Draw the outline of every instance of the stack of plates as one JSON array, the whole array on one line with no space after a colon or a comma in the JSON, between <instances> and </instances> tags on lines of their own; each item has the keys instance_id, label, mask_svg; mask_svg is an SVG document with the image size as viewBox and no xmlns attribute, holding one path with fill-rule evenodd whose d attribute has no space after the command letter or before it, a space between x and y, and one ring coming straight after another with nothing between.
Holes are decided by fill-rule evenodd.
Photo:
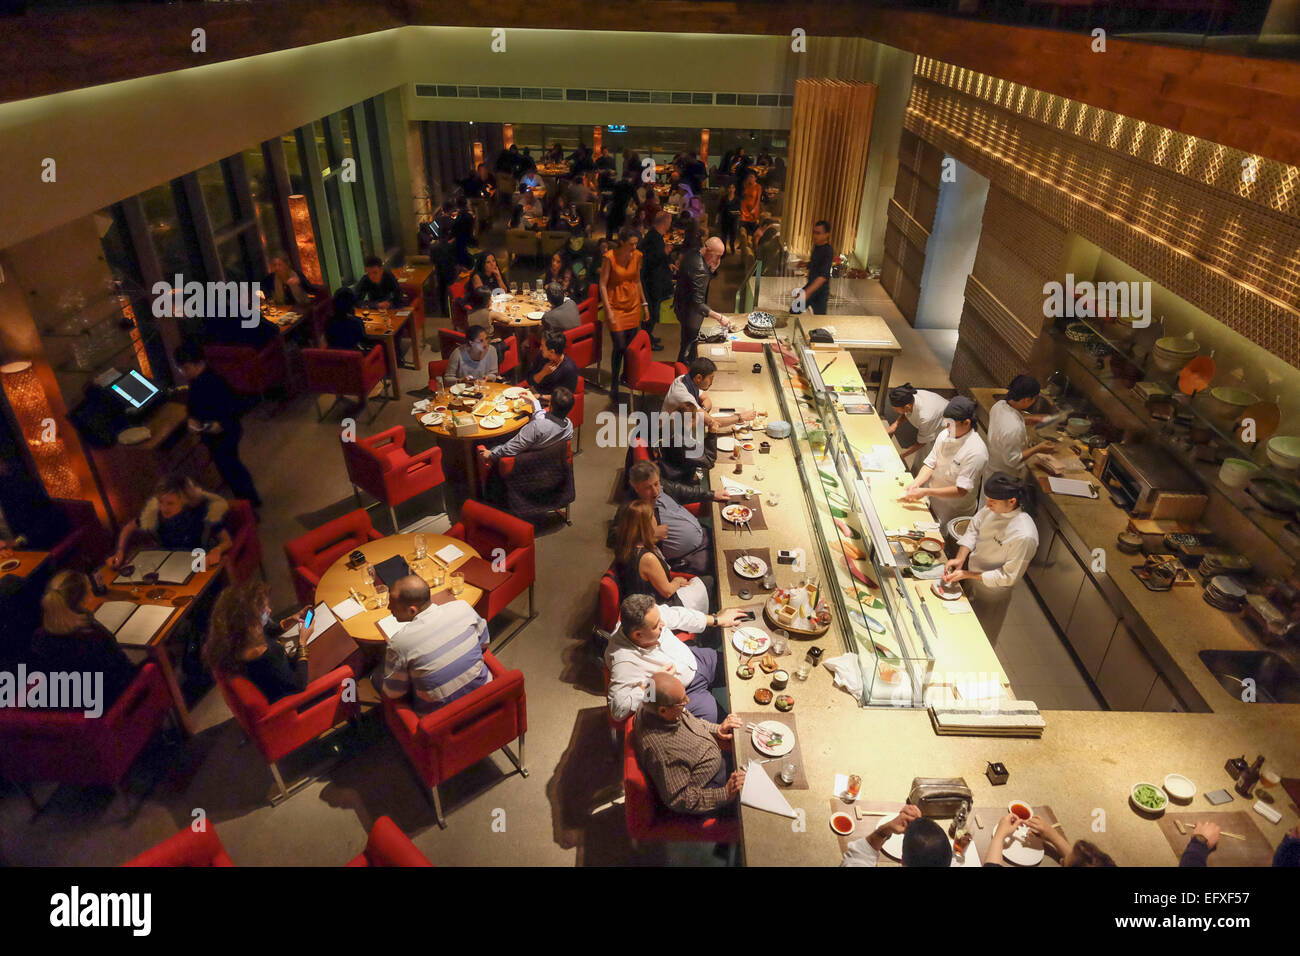
<instances>
[{"instance_id":1,"label":"stack of plates","mask_svg":"<svg viewBox=\"0 0 1300 956\"><path fill-rule=\"evenodd\" d=\"M1094 337L1091 329L1087 324L1080 322L1074 322L1067 326L1065 332L1067 339L1076 343L1085 343Z\"/></svg>"},{"instance_id":2,"label":"stack of plates","mask_svg":"<svg viewBox=\"0 0 1300 956\"><path fill-rule=\"evenodd\" d=\"M1221 552L1212 552L1204 555L1197 569L1205 581L1218 575L1247 574L1253 570L1253 564L1245 555Z\"/></svg>"},{"instance_id":3,"label":"stack of plates","mask_svg":"<svg viewBox=\"0 0 1300 956\"><path fill-rule=\"evenodd\" d=\"M1245 587L1229 576L1219 575L1211 579L1207 585L1203 595L1206 601L1213 606L1222 610L1235 613L1241 610L1247 593Z\"/></svg>"},{"instance_id":4,"label":"stack of plates","mask_svg":"<svg viewBox=\"0 0 1300 956\"><path fill-rule=\"evenodd\" d=\"M1158 340L1155 344L1152 355L1157 367L1166 371L1174 371L1180 369L1200 352L1200 346L1194 338L1178 336L1168 336Z\"/></svg>"},{"instance_id":5,"label":"stack of plates","mask_svg":"<svg viewBox=\"0 0 1300 956\"><path fill-rule=\"evenodd\" d=\"M760 338L770 337L774 334L775 326L775 317L769 313L756 311L749 314L746 325L745 330L751 337Z\"/></svg>"}]
</instances>

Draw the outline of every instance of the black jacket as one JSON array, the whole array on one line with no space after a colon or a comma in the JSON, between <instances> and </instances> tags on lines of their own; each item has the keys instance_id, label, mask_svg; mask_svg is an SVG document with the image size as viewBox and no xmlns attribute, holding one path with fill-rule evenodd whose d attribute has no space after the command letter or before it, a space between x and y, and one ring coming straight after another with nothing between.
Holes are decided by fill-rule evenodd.
<instances>
[{"instance_id":1,"label":"black jacket","mask_svg":"<svg viewBox=\"0 0 1300 956\"><path fill-rule=\"evenodd\" d=\"M354 288L358 303L375 303L387 301L395 308L405 303L405 297L395 276L390 270L384 269L379 283L372 282L368 276L364 276L355 284Z\"/></svg>"},{"instance_id":2,"label":"black jacket","mask_svg":"<svg viewBox=\"0 0 1300 956\"><path fill-rule=\"evenodd\" d=\"M225 381L209 366L190 383L187 402L188 415L202 423L218 422L223 432L230 433L238 428L239 407L233 392Z\"/></svg>"},{"instance_id":3,"label":"black jacket","mask_svg":"<svg viewBox=\"0 0 1300 956\"><path fill-rule=\"evenodd\" d=\"M674 307L679 320L684 323L690 319L699 322L708 317L711 310L708 305L708 292L712 274L703 260L699 249L693 249L683 253L679 262L674 299Z\"/></svg>"},{"instance_id":4,"label":"black jacket","mask_svg":"<svg viewBox=\"0 0 1300 956\"><path fill-rule=\"evenodd\" d=\"M650 228L637 245L643 256L641 273L646 299L661 300L667 298L672 294L674 287L666 245L663 237L657 229Z\"/></svg>"}]
</instances>

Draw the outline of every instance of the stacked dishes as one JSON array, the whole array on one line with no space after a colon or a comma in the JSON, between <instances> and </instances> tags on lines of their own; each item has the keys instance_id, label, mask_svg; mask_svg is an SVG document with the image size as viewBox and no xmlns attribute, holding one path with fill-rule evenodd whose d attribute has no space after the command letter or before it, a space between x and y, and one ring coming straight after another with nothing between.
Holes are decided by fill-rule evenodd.
<instances>
[{"instance_id":1,"label":"stacked dishes","mask_svg":"<svg viewBox=\"0 0 1300 956\"><path fill-rule=\"evenodd\" d=\"M1257 395L1245 389L1220 386L1211 389L1206 402L1207 410L1212 417L1222 422L1232 422L1248 408L1259 400Z\"/></svg>"},{"instance_id":2,"label":"stacked dishes","mask_svg":"<svg viewBox=\"0 0 1300 956\"><path fill-rule=\"evenodd\" d=\"M1219 471L1219 479L1225 486L1235 489L1244 489L1260 470L1259 466L1249 460L1236 458L1226 458Z\"/></svg>"},{"instance_id":3,"label":"stacked dishes","mask_svg":"<svg viewBox=\"0 0 1300 956\"><path fill-rule=\"evenodd\" d=\"M1152 354L1154 365L1163 371L1171 372L1179 370L1189 361L1199 353L1200 347L1194 338L1175 336L1167 336L1156 341Z\"/></svg>"},{"instance_id":4,"label":"stacked dishes","mask_svg":"<svg viewBox=\"0 0 1300 956\"><path fill-rule=\"evenodd\" d=\"M1277 467L1286 470L1295 470L1300 469L1300 437L1290 436L1274 436L1266 443L1266 453L1269 460Z\"/></svg>"},{"instance_id":5,"label":"stacked dishes","mask_svg":"<svg viewBox=\"0 0 1300 956\"><path fill-rule=\"evenodd\" d=\"M745 329L746 333L755 338L764 338L774 336L775 324L775 317L769 313L756 310L748 315Z\"/></svg>"},{"instance_id":6,"label":"stacked dishes","mask_svg":"<svg viewBox=\"0 0 1300 956\"><path fill-rule=\"evenodd\" d=\"M1217 608L1232 613L1240 611L1244 603L1247 592L1245 588L1233 578L1226 575L1220 575L1210 579L1203 594L1205 601Z\"/></svg>"},{"instance_id":7,"label":"stacked dishes","mask_svg":"<svg viewBox=\"0 0 1300 956\"><path fill-rule=\"evenodd\" d=\"M1204 579L1208 579L1217 575L1228 574L1249 574L1253 569L1252 563L1245 555L1221 552L1212 552L1204 555L1198 569Z\"/></svg>"}]
</instances>

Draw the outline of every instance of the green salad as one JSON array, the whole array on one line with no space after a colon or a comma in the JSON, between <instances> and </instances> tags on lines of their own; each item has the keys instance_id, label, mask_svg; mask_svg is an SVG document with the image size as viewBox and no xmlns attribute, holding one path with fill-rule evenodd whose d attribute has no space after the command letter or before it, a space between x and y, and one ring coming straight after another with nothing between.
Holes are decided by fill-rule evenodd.
<instances>
[{"instance_id":1,"label":"green salad","mask_svg":"<svg viewBox=\"0 0 1300 956\"><path fill-rule=\"evenodd\" d=\"M1165 805L1166 801L1164 794L1151 785L1144 784L1134 789L1132 798L1141 806L1148 809L1160 809Z\"/></svg>"}]
</instances>

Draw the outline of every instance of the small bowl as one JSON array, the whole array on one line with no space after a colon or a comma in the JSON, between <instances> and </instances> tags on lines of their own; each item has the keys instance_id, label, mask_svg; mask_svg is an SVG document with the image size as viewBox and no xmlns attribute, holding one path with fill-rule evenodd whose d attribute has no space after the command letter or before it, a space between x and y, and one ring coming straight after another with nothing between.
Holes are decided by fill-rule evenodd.
<instances>
[{"instance_id":1,"label":"small bowl","mask_svg":"<svg viewBox=\"0 0 1300 956\"><path fill-rule=\"evenodd\" d=\"M1163 788L1168 797L1177 802L1186 803L1191 801L1197 792L1197 788L1193 781L1181 774L1171 773L1164 778Z\"/></svg>"},{"instance_id":2,"label":"small bowl","mask_svg":"<svg viewBox=\"0 0 1300 956\"><path fill-rule=\"evenodd\" d=\"M792 710L794 706L794 699L791 695L783 694L776 697L775 702L776 709L782 712L788 712Z\"/></svg>"},{"instance_id":3,"label":"small bowl","mask_svg":"<svg viewBox=\"0 0 1300 956\"><path fill-rule=\"evenodd\" d=\"M1008 813L1014 815L1023 825L1033 814L1033 806L1029 801L1020 799L1008 801L1007 808ZM1026 815L1021 815L1016 808L1023 808L1028 811Z\"/></svg>"},{"instance_id":4,"label":"small bowl","mask_svg":"<svg viewBox=\"0 0 1300 956\"><path fill-rule=\"evenodd\" d=\"M897 539L900 545L909 558L918 552L919 548L919 543L914 539L907 537Z\"/></svg>"},{"instance_id":5,"label":"small bowl","mask_svg":"<svg viewBox=\"0 0 1300 956\"><path fill-rule=\"evenodd\" d=\"M1244 488L1248 485L1251 478L1256 476L1260 470L1260 466L1248 460L1236 458L1226 458L1220 468L1219 480L1228 487L1239 490Z\"/></svg>"},{"instance_id":6,"label":"small bowl","mask_svg":"<svg viewBox=\"0 0 1300 956\"><path fill-rule=\"evenodd\" d=\"M937 558L943 554L944 550L944 543L939 539L931 537L925 537L919 543L919 549L929 554L933 557Z\"/></svg>"},{"instance_id":7,"label":"small bowl","mask_svg":"<svg viewBox=\"0 0 1300 956\"><path fill-rule=\"evenodd\" d=\"M748 664L742 664L737 669L737 677L742 680L749 680L753 678L755 672L753 667Z\"/></svg>"},{"instance_id":8,"label":"small bowl","mask_svg":"<svg viewBox=\"0 0 1300 956\"><path fill-rule=\"evenodd\" d=\"M850 814L842 811L838 811L833 813L830 819L830 826L836 833L842 836L847 836L853 834L855 827L855 822Z\"/></svg>"},{"instance_id":9,"label":"small bowl","mask_svg":"<svg viewBox=\"0 0 1300 956\"><path fill-rule=\"evenodd\" d=\"M1300 437L1290 436L1274 436L1266 443L1266 453L1270 462L1276 466L1285 470L1293 470L1300 469Z\"/></svg>"},{"instance_id":10,"label":"small bowl","mask_svg":"<svg viewBox=\"0 0 1300 956\"><path fill-rule=\"evenodd\" d=\"M770 704L774 696L773 691L765 687L759 687L754 693L754 699L758 704L763 705Z\"/></svg>"},{"instance_id":11,"label":"small bowl","mask_svg":"<svg viewBox=\"0 0 1300 956\"><path fill-rule=\"evenodd\" d=\"M1245 409L1259 401L1258 396L1248 390L1231 387L1216 387L1211 389L1206 401L1207 409L1210 415L1222 421L1231 421L1241 414Z\"/></svg>"},{"instance_id":12,"label":"small bowl","mask_svg":"<svg viewBox=\"0 0 1300 956\"><path fill-rule=\"evenodd\" d=\"M771 676L770 687L774 690L783 690L787 687L789 679L788 671L782 670L778 670L773 672Z\"/></svg>"},{"instance_id":13,"label":"small bowl","mask_svg":"<svg viewBox=\"0 0 1300 956\"><path fill-rule=\"evenodd\" d=\"M1068 420L1066 427L1066 433L1073 437L1080 437L1089 431L1092 427L1092 423L1090 419L1084 418L1073 417Z\"/></svg>"},{"instance_id":14,"label":"small bowl","mask_svg":"<svg viewBox=\"0 0 1300 956\"><path fill-rule=\"evenodd\" d=\"M1130 791L1130 802L1136 811L1142 814L1152 816L1160 816L1168 806L1169 800L1168 794L1158 785L1147 782L1138 782L1133 785ZM1155 807L1148 807L1138 802L1136 798L1136 792L1139 788L1145 786L1153 788L1158 794L1159 805Z\"/></svg>"},{"instance_id":15,"label":"small bowl","mask_svg":"<svg viewBox=\"0 0 1300 956\"><path fill-rule=\"evenodd\" d=\"M1117 537L1117 546L1120 551L1127 554L1136 554L1142 551L1144 540L1142 535L1138 533L1129 531L1121 531Z\"/></svg>"},{"instance_id":16,"label":"small bowl","mask_svg":"<svg viewBox=\"0 0 1300 956\"><path fill-rule=\"evenodd\" d=\"M912 566L920 570L929 570L934 567L936 560L933 555L926 551L917 550L910 558L910 562Z\"/></svg>"}]
</instances>

